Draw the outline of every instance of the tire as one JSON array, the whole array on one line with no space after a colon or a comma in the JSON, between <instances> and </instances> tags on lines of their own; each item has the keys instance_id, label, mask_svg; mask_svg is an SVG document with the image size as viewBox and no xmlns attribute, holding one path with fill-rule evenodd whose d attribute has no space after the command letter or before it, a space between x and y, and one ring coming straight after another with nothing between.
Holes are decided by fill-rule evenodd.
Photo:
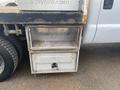
<instances>
[{"instance_id":1,"label":"tire","mask_svg":"<svg viewBox=\"0 0 120 90\"><path fill-rule=\"evenodd\" d=\"M8 4L4 6L13 6L13 7L17 6L17 4L13 2L10 2L12 3L8 3Z\"/></svg>"},{"instance_id":2,"label":"tire","mask_svg":"<svg viewBox=\"0 0 120 90\"><path fill-rule=\"evenodd\" d=\"M9 78L15 70L18 64L18 57L17 52L12 44L4 38L0 36L0 81L3 81ZM4 66L3 64L4 62Z\"/></svg>"},{"instance_id":3,"label":"tire","mask_svg":"<svg viewBox=\"0 0 120 90\"><path fill-rule=\"evenodd\" d=\"M0 30L0 36L7 40L13 45L16 50L18 54L18 60L19 64L20 64L22 60L24 50L23 52L23 45L19 38L18 37L13 35L5 36L3 30Z\"/></svg>"},{"instance_id":4,"label":"tire","mask_svg":"<svg viewBox=\"0 0 120 90\"><path fill-rule=\"evenodd\" d=\"M18 38L19 37L13 36L9 36L5 38L15 47L15 48L18 54L19 59L18 63L19 61L19 65L21 61L23 56L23 46L21 42Z\"/></svg>"}]
</instances>

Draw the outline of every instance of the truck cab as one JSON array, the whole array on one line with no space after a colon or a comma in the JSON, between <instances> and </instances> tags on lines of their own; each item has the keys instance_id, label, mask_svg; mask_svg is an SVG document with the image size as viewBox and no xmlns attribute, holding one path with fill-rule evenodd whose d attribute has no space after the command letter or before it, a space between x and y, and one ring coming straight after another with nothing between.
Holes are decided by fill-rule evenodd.
<instances>
[{"instance_id":1,"label":"truck cab","mask_svg":"<svg viewBox=\"0 0 120 90\"><path fill-rule=\"evenodd\" d=\"M120 20L119 15L120 17L120 10L119 12L120 7L119 2L120 4L120 0L90 0L90 5L89 9L88 22L86 26L85 26L83 38L83 44L98 43L119 43L120 41Z\"/></svg>"}]
</instances>

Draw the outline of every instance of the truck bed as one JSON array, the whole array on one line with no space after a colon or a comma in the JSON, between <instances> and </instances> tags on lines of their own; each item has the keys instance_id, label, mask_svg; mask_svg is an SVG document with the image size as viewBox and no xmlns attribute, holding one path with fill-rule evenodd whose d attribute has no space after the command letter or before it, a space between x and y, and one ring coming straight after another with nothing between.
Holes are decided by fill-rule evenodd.
<instances>
[{"instance_id":1,"label":"truck bed","mask_svg":"<svg viewBox=\"0 0 120 90\"><path fill-rule=\"evenodd\" d=\"M29 12L31 11L27 12L20 12L17 7L0 7L0 24L74 24L72 23L77 24L82 24L82 19L83 13L81 12Z\"/></svg>"}]
</instances>

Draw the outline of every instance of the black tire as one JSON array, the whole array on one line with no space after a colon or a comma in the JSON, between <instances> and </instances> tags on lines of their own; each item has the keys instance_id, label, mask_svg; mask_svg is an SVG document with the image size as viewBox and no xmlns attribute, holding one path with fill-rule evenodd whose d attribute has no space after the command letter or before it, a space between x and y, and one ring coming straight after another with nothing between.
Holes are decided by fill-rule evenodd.
<instances>
[{"instance_id":1,"label":"black tire","mask_svg":"<svg viewBox=\"0 0 120 90\"><path fill-rule=\"evenodd\" d=\"M17 36L9 36L5 38L15 47L15 48L18 54L19 60L19 65L21 61L23 56L23 46L21 42Z\"/></svg>"},{"instance_id":2,"label":"black tire","mask_svg":"<svg viewBox=\"0 0 120 90\"><path fill-rule=\"evenodd\" d=\"M12 7L17 6L17 4L13 2L9 3L5 6L14 6Z\"/></svg>"},{"instance_id":3,"label":"black tire","mask_svg":"<svg viewBox=\"0 0 120 90\"><path fill-rule=\"evenodd\" d=\"M4 62L4 66L3 70L0 74L0 81L3 81L9 78L15 70L18 64L18 57L17 52L12 44L4 38L0 36L0 56L2 56Z\"/></svg>"},{"instance_id":4,"label":"black tire","mask_svg":"<svg viewBox=\"0 0 120 90\"><path fill-rule=\"evenodd\" d=\"M21 41L17 36L13 35L5 36L3 30L0 30L0 36L7 40L13 45L16 50L18 54L18 59L20 61L18 61L20 65L23 55L23 51L24 53L23 49L23 45Z\"/></svg>"}]
</instances>

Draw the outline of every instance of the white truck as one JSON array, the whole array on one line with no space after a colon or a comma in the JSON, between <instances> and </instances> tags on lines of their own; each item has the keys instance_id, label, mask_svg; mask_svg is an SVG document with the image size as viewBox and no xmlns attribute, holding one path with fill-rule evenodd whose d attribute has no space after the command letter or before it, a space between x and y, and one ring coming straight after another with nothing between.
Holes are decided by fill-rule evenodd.
<instances>
[{"instance_id":1,"label":"white truck","mask_svg":"<svg viewBox=\"0 0 120 90\"><path fill-rule=\"evenodd\" d=\"M86 45L84 44L109 43L119 43L120 41L120 34L119 36L120 30L120 20L118 16L120 15L119 8L120 10L120 0L0 0L0 30L1 28L0 35L0 81L3 81L10 77L13 73L19 64L22 57L23 52L23 48L21 44L23 41L27 42L27 47L29 54L31 70L32 75L33 74L48 73L56 73L73 72L77 72L79 59L79 55L81 44Z\"/></svg>"}]
</instances>

